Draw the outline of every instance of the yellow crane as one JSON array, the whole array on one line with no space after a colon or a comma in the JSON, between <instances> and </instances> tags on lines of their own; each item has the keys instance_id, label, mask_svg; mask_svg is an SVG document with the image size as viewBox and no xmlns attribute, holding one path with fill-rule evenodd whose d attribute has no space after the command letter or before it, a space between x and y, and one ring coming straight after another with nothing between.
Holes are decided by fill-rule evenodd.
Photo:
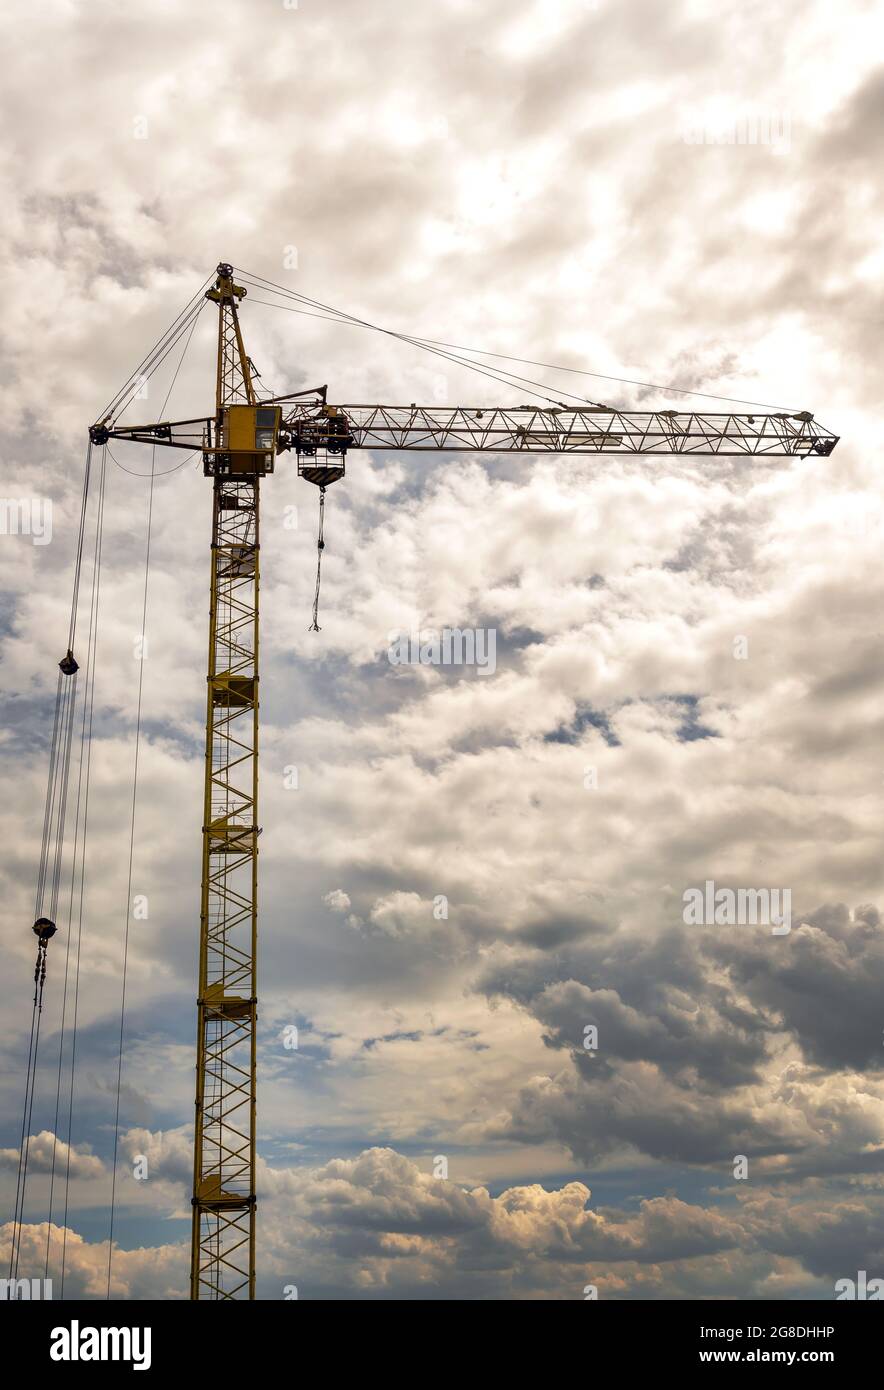
<instances>
[{"instance_id":1,"label":"yellow crane","mask_svg":"<svg viewBox=\"0 0 884 1390\"><path fill-rule=\"evenodd\" d=\"M597 404L487 407L333 405L324 388L259 399L254 369L245 349L238 308L247 288L235 283L233 266L222 262L206 296L218 309L215 411L210 417L136 425L119 424L111 413L90 428L91 444L103 447L111 438L202 452L204 473L213 479L210 601L201 890L191 1272L191 1299L255 1297L257 930L260 485L280 454L295 452L299 475L324 490L344 475L347 454L351 449L576 454L639 454L788 457L830 454L838 438L818 426L809 412L692 413L669 409L646 412L624 411Z\"/></svg>"}]
</instances>

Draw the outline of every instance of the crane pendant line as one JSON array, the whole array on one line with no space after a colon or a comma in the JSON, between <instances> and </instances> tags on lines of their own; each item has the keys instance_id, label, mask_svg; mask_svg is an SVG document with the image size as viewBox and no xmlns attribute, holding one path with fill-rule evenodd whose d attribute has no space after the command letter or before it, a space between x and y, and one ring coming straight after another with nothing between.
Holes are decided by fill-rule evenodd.
<instances>
[{"instance_id":1,"label":"crane pendant line","mask_svg":"<svg viewBox=\"0 0 884 1390\"><path fill-rule=\"evenodd\" d=\"M214 415L140 425L119 423L108 413L89 429L91 443L104 446L110 438L202 452L204 473L213 479L213 503L201 892L191 1272L191 1299L255 1298L257 935L260 483L287 450L296 454L298 474L321 489L312 631L317 631L326 487L344 477L347 451L469 451L590 456L600 454L713 457L800 458L830 455L839 438L816 423L811 412L687 412L671 409L642 412L601 406L404 406L328 404L326 386L258 400L256 374L245 348L237 308L247 289L234 283L233 266L222 262L207 297L219 310Z\"/></svg>"}]
</instances>

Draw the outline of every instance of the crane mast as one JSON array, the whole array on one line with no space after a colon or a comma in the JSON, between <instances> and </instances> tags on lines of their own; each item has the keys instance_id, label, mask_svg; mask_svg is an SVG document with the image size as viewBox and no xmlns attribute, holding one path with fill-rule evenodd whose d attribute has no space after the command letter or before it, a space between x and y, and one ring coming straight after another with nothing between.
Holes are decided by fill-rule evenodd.
<instances>
[{"instance_id":1,"label":"crane mast","mask_svg":"<svg viewBox=\"0 0 884 1390\"><path fill-rule=\"evenodd\" d=\"M259 400L252 365L245 351L236 305L247 291L234 283L232 266L220 263L214 287L205 294L219 309L215 416L123 426L110 414L90 428L91 443L102 447L110 438L202 452L204 473L213 478L213 504L200 923L197 1047L190 1298L194 1299L255 1298L257 933L259 638L259 501L261 477L273 471L276 454L296 452L298 473L322 490L344 475L347 450L474 451L591 456L595 454L786 458L830 454L839 438L816 423L811 413L632 411L596 404L445 407L328 404L326 387Z\"/></svg>"},{"instance_id":2,"label":"crane mast","mask_svg":"<svg viewBox=\"0 0 884 1390\"><path fill-rule=\"evenodd\" d=\"M255 405L251 366L243 345L236 303L245 291L233 283L231 267L221 264L215 288L206 293L219 307L215 428L204 456L204 468L213 478L213 496L201 894L191 1265L191 1299L254 1298L256 1193L255 1172L257 980L256 975L257 916L259 576L259 516L260 476L266 469L266 454L231 451L233 429L230 407Z\"/></svg>"}]
</instances>

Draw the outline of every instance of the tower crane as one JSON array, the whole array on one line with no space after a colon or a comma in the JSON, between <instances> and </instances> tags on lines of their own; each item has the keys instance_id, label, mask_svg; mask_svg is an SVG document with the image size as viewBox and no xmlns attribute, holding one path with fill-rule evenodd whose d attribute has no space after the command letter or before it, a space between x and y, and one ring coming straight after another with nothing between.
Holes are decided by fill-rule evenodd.
<instances>
[{"instance_id":1,"label":"tower crane","mask_svg":"<svg viewBox=\"0 0 884 1390\"><path fill-rule=\"evenodd\" d=\"M215 413L197 418L126 426L108 415L89 428L93 446L113 440L200 451L213 491L200 922L190 1298L255 1298L257 937L260 485L282 455L295 454L298 475L319 487L322 502L326 487L345 476L347 454L354 450L520 453L798 457L830 454L838 438L815 423L812 413L688 413L672 409L641 412L598 405L433 406L339 405L329 401L327 386L271 397L258 396L256 373L244 345L238 305L247 293L230 264L221 263L206 297L218 307Z\"/></svg>"}]
</instances>

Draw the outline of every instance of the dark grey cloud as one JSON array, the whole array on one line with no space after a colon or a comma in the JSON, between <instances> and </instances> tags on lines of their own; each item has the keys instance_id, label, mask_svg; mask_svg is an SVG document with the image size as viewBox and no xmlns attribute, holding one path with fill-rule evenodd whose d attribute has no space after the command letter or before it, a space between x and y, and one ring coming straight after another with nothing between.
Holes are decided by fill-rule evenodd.
<instances>
[{"instance_id":1,"label":"dark grey cloud","mask_svg":"<svg viewBox=\"0 0 884 1390\"><path fill-rule=\"evenodd\" d=\"M755 1007L789 1031L808 1061L824 1068L884 1072L880 999L884 981L884 946L879 909L871 905L860 906L852 915L844 904L821 908L806 915L786 943L785 952L775 952L752 933L715 937L709 952L727 966L733 984L750 999Z\"/></svg>"}]
</instances>

